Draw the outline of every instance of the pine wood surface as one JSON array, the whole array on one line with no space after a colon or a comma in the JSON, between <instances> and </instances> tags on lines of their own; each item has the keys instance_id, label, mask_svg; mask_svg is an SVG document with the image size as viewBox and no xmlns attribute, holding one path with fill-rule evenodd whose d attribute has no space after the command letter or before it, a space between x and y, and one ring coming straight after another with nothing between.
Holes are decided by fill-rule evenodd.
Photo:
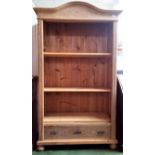
<instances>
[{"instance_id":1,"label":"pine wood surface","mask_svg":"<svg viewBox=\"0 0 155 155\"><path fill-rule=\"evenodd\" d=\"M46 145L73 144L116 144L117 142L115 132L116 134L116 128L115 124L116 116L116 30L117 32L116 22L118 19L118 15L122 12L119 10L111 10L101 9L84 2L71 2L55 8L34 8L38 18L38 26L39 72L39 103L38 107L39 117L39 139L37 143L39 147ZM77 124L80 129L80 136L69 134L75 132ZM98 137L98 129L103 129L101 137ZM58 135L51 135L51 133L55 133L55 130L59 130ZM111 128L106 128L109 124ZM93 130L88 131L89 128Z\"/></svg>"},{"instance_id":2,"label":"pine wood surface","mask_svg":"<svg viewBox=\"0 0 155 155\"><path fill-rule=\"evenodd\" d=\"M77 57L84 58L86 57L91 58L89 57L93 58L100 57L100 58L103 57L107 58L105 57L110 57L113 55L110 53L101 53L103 52L95 53L88 53L90 52L85 53L81 52L83 53L75 53L61 52L54 52L56 53L52 52L44 52L44 56L47 57L67 57L65 58L72 57Z\"/></svg>"},{"instance_id":3,"label":"pine wood surface","mask_svg":"<svg viewBox=\"0 0 155 155\"><path fill-rule=\"evenodd\" d=\"M70 112L68 113L75 112L101 112L110 115L111 111L110 99L111 95L106 93L92 93L94 92L89 93L85 92L86 93L81 92L83 93L46 93L45 96L45 106L44 113L45 111L45 116L50 114L61 113Z\"/></svg>"},{"instance_id":4,"label":"pine wood surface","mask_svg":"<svg viewBox=\"0 0 155 155\"><path fill-rule=\"evenodd\" d=\"M52 21L67 22L75 22L73 23L81 22L85 23L89 22L93 22L95 23L100 22L111 21L116 21L118 20L117 17L121 12L121 10L107 9L102 9L95 6L89 3L84 2L74 1L75 2L70 2L62 5L55 8L46 8L34 7L35 12L37 13L38 19L42 19L44 20L54 22Z\"/></svg>"},{"instance_id":5,"label":"pine wood surface","mask_svg":"<svg viewBox=\"0 0 155 155\"><path fill-rule=\"evenodd\" d=\"M111 126L106 124L105 125L101 124L95 125L97 124L79 124L75 125L73 124L67 125L63 125L57 125L45 126L45 139L64 139L62 138L71 139L79 139L96 138L101 138L105 139L110 138L111 130Z\"/></svg>"},{"instance_id":6,"label":"pine wood surface","mask_svg":"<svg viewBox=\"0 0 155 155\"><path fill-rule=\"evenodd\" d=\"M66 123L76 123L87 122L92 123L99 122L103 123L106 122L106 123L110 122L110 117L107 115L103 113L97 113L97 112L95 113L91 112L87 113L89 112L81 113L83 112L77 113L73 113L74 112L70 113L54 113L49 115L49 116L47 115L44 119L44 123L45 125L53 123L58 123L60 125L65 122Z\"/></svg>"},{"instance_id":7,"label":"pine wood surface","mask_svg":"<svg viewBox=\"0 0 155 155\"><path fill-rule=\"evenodd\" d=\"M61 51L65 51L66 53L70 52L81 53L89 52L90 53L97 53L101 52L105 53L108 52L112 52L112 37L111 39L112 32L111 34L112 23L107 22L102 24L103 23L95 23L91 24L83 23L55 23L45 22L44 25L44 51L47 52L55 52L59 53Z\"/></svg>"},{"instance_id":8,"label":"pine wood surface","mask_svg":"<svg viewBox=\"0 0 155 155\"><path fill-rule=\"evenodd\" d=\"M39 141L36 143L39 145L71 145L86 144L117 144L117 140L115 139L107 138L109 139L101 138L94 138L90 139L92 138L89 138L85 139L54 139Z\"/></svg>"},{"instance_id":9,"label":"pine wood surface","mask_svg":"<svg viewBox=\"0 0 155 155\"><path fill-rule=\"evenodd\" d=\"M45 64L44 68L45 72L45 87L72 87L93 88L100 88L107 89L111 87L111 83L108 83L108 78L111 74L111 72L107 70L109 69L111 64L109 60L107 59L103 59L99 58L95 59L83 58L84 59L76 58L77 59L71 58L64 58L66 59L58 58L46 58L45 60Z\"/></svg>"}]
</instances>

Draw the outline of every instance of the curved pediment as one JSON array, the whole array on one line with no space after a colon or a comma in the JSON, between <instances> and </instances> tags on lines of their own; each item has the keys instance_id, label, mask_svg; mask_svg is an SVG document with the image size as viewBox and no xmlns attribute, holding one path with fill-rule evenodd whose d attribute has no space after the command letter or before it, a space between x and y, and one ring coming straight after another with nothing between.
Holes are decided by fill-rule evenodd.
<instances>
[{"instance_id":1,"label":"curved pediment","mask_svg":"<svg viewBox=\"0 0 155 155\"><path fill-rule=\"evenodd\" d=\"M73 2L69 2L54 8L45 8L35 7L34 9L39 19L62 21L60 20L67 21L92 21L113 20L117 20L117 14L118 16L121 12L121 10L114 10L102 9L95 6L85 2L75 1Z\"/></svg>"}]
</instances>

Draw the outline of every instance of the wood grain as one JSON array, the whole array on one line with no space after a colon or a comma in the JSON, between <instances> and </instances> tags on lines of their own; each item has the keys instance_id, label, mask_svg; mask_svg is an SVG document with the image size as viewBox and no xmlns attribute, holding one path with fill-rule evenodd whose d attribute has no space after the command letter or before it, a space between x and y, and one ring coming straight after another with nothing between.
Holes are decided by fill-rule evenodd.
<instances>
[{"instance_id":1,"label":"wood grain","mask_svg":"<svg viewBox=\"0 0 155 155\"><path fill-rule=\"evenodd\" d=\"M38 93L38 119L39 135L39 140L43 140L44 138L44 131L43 124L44 112L43 108L44 110L44 89L43 91L44 85L44 63L43 48L43 20L38 20L38 42L39 58L39 65L38 69L39 73L39 85L38 90L39 88Z\"/></svg>"},{"instance_id":2,"label":"wood grain","mask_svg":"<svg viewBox=\"0 0 155 155\"><path fill-rule=\"evenodd\" d=\"M45 79L45 87L69 87L96 88L101 88L110 89L111 83L109 82L108 84L108 77L111 75L107 75L112 73L106 68L109 68L110 62L109 64L110 60L109 59L99 58L90 59L88 58L64 58L66 59L58 58L45 58L45 69L44 67L45 72L45 76L44 81Z\"/></svg>"},{"instance_id":3,"label":"wood grain","mask_svg":"<svg viewBox=\"0 0 155 155\"><path fill-rule=\"evenodd\" d=\"M77 88L79 87L75 88L64 88L66 87L60 88L53 87L51 88L44 88L44 92L99 92L108 93L112 91L109 89L94 88Z\"/></svg>"},{"instance_id":4,"label":"wood grain","mask_svg":"<svg viewBox=\"0 0 155 155\"><path fill-rule=\"evenodd\" d=\"M38 147L43 148L44 145L77 144L116 144L116 127L115 123L116 119L116 33L117 29L116 27L118 16L121 12L120 10L109 10L101 9L84 2L71 2L55 8L34 8L38 18L39 71L39 92L38 97L39 103L38 107L39 119L39 139L37 143ZM71 135L79 128L81 135ZM98 129L103 131L102 136L98 137ZM50 134L54 134L58 131L58 136Z\"/></svg>"},{"instance_id":5,"label":"wood grain","mask_svg":"<svg viewBox=\"0 0 155 155\"><path fill-rule=\"evenodd\" d=\"M101 123L97 125L90 122L90 124L80 124L74 125L76 124L70 125L72 124L66 125L61 124L57 125L45 126L44 135L45 133L45 139L53 139L51 140L58 139L79 139L96 138L100 138L105 139L110 138L111 132L111 126L106 124Z\"/></svg>"},{"instance_id":6,"label":"wood grain","mask_svg":"<svg viewBox=\"0 0 155 155\"><path fill-rule=\"evenodd\" d=\"M102 9L94 6L94 5L84 2L78 2L74 1L76 2L70 2L63 5L59 6L55 8L40 8L35 7L34 10L37 14L38 18L40 18L46 20L64 22L97 22L112 21L116 21L117 19L117 15L121 13L121 10L112 10Z\"/></svg>"},{"instance_id":7,"label":"wood grain","mask_svg":"<svg viewBox=\"0 0 155 155\"><path fill-rule=\"evenodd\" d=\"M58 53L62 51L64 51L67 53L88 53L86 52L93 53L108 53L112 52L111 41L110 43L111 37L109 34L111 27L112 24L108 22L102 24L100 23L86 24L88 23L83 24L79 23L57 23L45 22L44 35L44 43L45 47L44 48L44 52L49 52Z\"/></svg>"},{"instance_id":8,"label":"wood grain","mask_svg":"<svg viewBox=\"0 0 155 155\"><path fill-rule=\"evenodd\" d=\"M89 92L82 93L84 92L79 93L73 92L75 93L66 93L63 92L59 93L46 93L45 96L45 116L52 114L59 113L64 113L68 112L70 115L77 112L79 113L84 112L97 112L109 115L110 116L111 109L106 105L111 103L110 102L109 94L105 93L96 92L98 93L91 92L87 93Z\"/></svg>"},{"instance_id":9,"label":"wood grain","mask_svg":"<svg viewBox=\"0 0 155 155\"><path fill-rule=\"evenodd\" d=\"M93 123L96 124L96 123L100 124L101 122L101 124L105 123L107 124L109 123L110 125L110 117L104 113L100 112L83 112L85 113L81 112L80 113L74 112L70 112L72 113L52 113L48 115L44 118L44 125L55 125L53 124L62 125L60 124L67 125L75 124L82 123L80 124L85 123L89 123L89 124Z\"/></svg>"},{"instance_id":10,"label":"wood grain","mask_svg":"<svg viewBox=\"0 0 155 155\"><path fill-rule=\"evenodd\" d=\"M112 131L111 138L113 138L113 140L116 136L116 90L117 84L116 69L116 55L117 41L116 43L117 39L116 41L117 35L117 23L115 22L113 22L113 27L112 31L113 37L113 53L112 68L112 87L111 102L111 121L113 125L112 127Z\"/></svg>"},{"instance_id":11,"label":"wood grain","mask_svg":"<svg viewBox=\"0 0 155 155\"><path fill-rule=\"evenodd\" d=\"M52 139L48 140L38 141L37 144L40 145L71 145L86 144L117 144L117 140L115 139L107 138L109 139L98 138L94 138L90 139L92 138L88 138L86 139L58 139L50 140Z\"/></svg>"},{"instance_id":12,"label":"wood grain","mask_svg":"<svg viewBox=\"0 0 155 155\"><path fill-rule=\"evenodd\" d=\"M113 55L110 53L87 53L89 52L85 53L69 53L65 52L67 53L63 52L54 52L56 53L52 52L44 52L44 56L47 57L67 57L65 58L72 57L76 57L85 58L83 57L93 58L100 57L98 58L104 57L102 58L106 57L110 57Z\"/></svg>"}]
</instances>

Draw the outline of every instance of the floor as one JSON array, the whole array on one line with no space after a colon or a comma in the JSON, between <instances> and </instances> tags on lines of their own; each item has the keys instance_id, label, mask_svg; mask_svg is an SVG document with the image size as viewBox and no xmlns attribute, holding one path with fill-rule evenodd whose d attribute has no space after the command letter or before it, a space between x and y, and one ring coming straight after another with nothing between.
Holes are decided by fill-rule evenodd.
<instances>
[{"instance_id":1,"label":"floor","mask_svg":"<svg viewBox=\"0 0 155 155\"><path fill-rule=\"evenodd\" d=\"M123 153L121 152L108 150L98 149L97 150L91 149L87 150L89 149L85 150L84 149L80 150L52 150L54 151L49 150L41 152L33 151L33 154L31 155L123 155Z\"/></svg>"},{"instance_id":2,"label":"floor","mask_svg":"<svg viewBox=\"0 0 155 155\"><path fill-rule=\"evenodd\" d=\"M77 146L69 145L71 146L68 145L64 146L54 146L46 147L45 151L33 151L32 155L123 155L123 152L116 150L110 150L108 145L81 145ZM122 150L121 148L120 150Z\"/></svg>"}]
</instances>

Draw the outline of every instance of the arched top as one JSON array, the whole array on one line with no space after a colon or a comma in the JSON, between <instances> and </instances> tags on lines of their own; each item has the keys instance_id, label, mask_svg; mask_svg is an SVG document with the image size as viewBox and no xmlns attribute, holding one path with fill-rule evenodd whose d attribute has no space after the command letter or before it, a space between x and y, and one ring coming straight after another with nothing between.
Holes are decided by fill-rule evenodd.
<instances>
[{"instance_id":1,"label":"arched top","mask_svg":"<svg viewBox=\"0 0 155 155\"><path fill-rule=\"evenodd\" d=\"M49 20L68 21L94 21L117 20L117 16L121 13L121 10L116 10L102 9L95 6L89 3L84 2L80 1L72 1L74 2L69 2L53 8L49 8L34 7L34 11L35 11L39 19Z\"/></svg>"}]
</instances>

